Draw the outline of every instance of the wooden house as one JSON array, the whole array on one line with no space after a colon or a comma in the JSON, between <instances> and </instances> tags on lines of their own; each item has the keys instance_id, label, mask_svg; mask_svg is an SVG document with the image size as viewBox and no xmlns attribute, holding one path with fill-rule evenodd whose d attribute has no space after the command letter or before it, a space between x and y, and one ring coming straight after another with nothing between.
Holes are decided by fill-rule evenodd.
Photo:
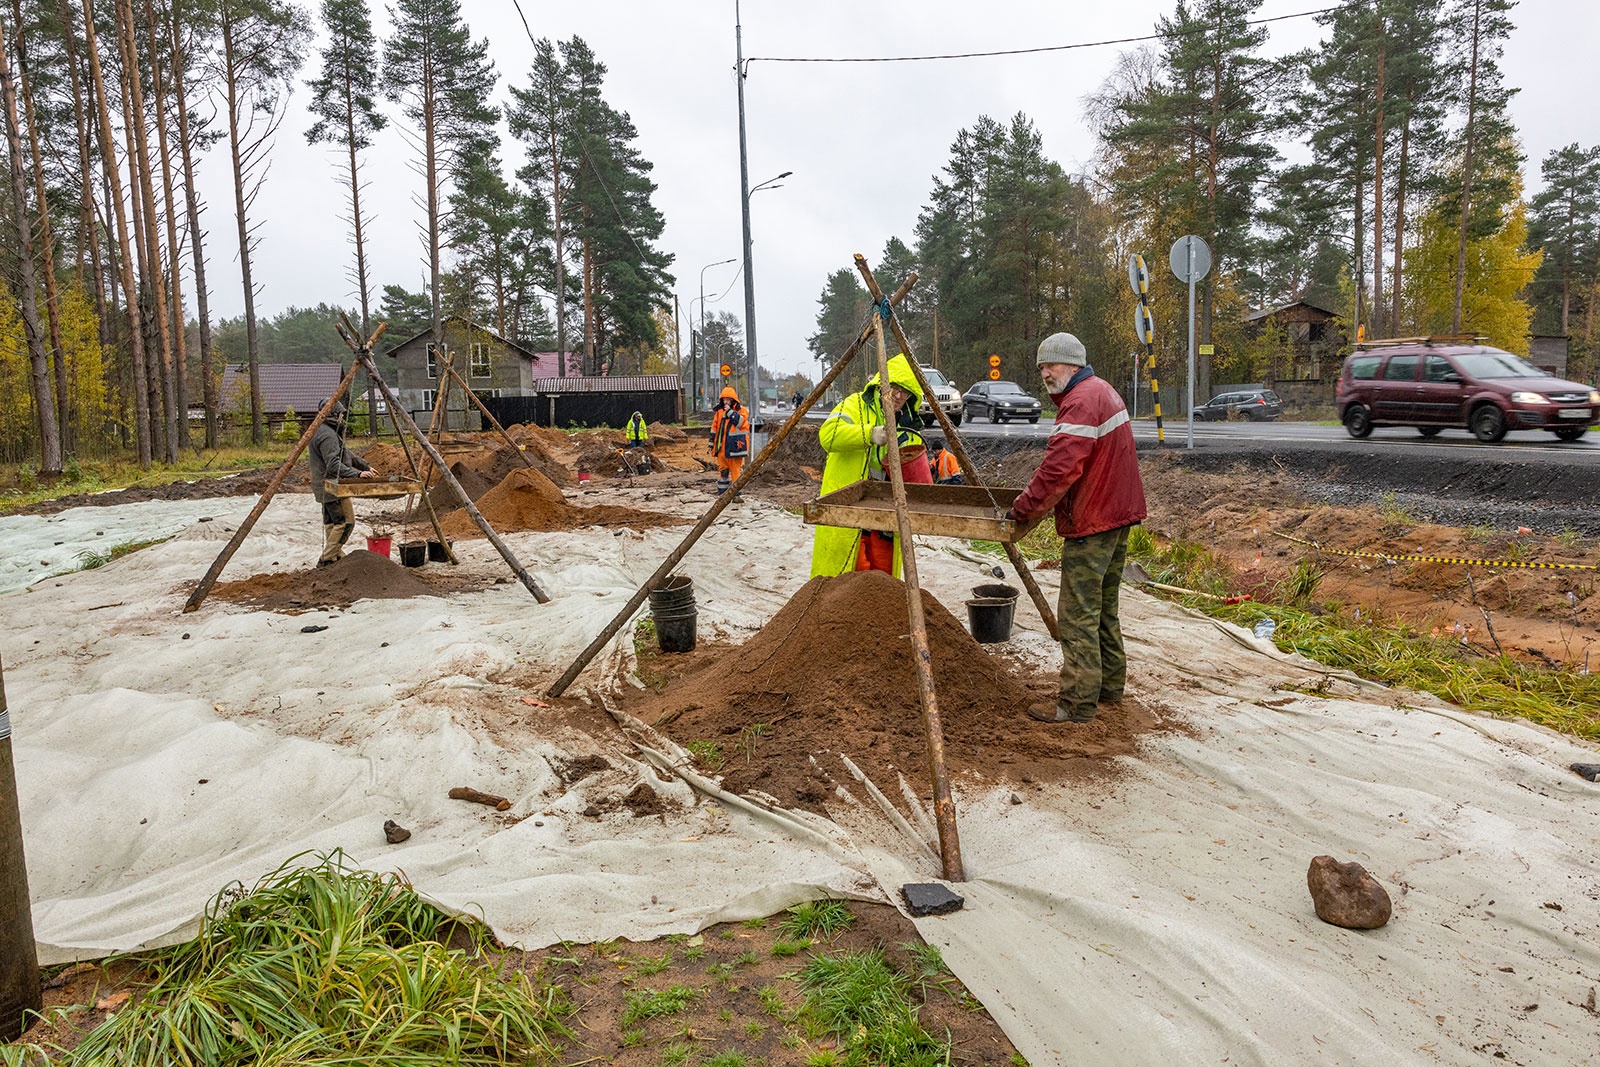
<instances>
[{"instance_id":1,"label":"wooden house","mask_svg":"<svg viewBox=\"0 0 1600 1067\"><path fill-rule=\"evenodd\" d=\"M386 353L394 368L390 381L402 405L425 430L429 426L441 387L442 368L448 360L481 399L532 396L534 379L559 375L557 353L535 352L505 338L481 324L452 315L445 320L443 350L435 350L431 328L401 342ZM481 430L481 414L454 382L446 395L446 429ZM568 373L576 373L576 354L568 354Z\"/></svg>"}]
</instances>

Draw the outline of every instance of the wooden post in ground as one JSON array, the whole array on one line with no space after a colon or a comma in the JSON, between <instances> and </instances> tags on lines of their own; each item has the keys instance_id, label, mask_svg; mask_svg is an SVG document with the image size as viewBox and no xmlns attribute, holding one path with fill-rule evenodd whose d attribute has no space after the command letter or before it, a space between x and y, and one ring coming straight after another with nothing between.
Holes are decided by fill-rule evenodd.
<instances>
[{"instance_id":1,"label":"wooden post in ground","mask_svg":"<svg viewBox=\"0 0 1600 1067\"><path fill-rule=\"evenodd\" d=\"M888 436L886 462L895 506L897 530L907 599L909 630L928 750L928 765L933 788L934 812L944 876L947 881L965 881L954 806L944 760L942 729L908 510L895 415L889 400L890 381L882 318L875 311L873 322L880 380L879 394Z\"/></svg>"},{"instance_id":2,"label":"wooden post in ground","mask_svg":"<svg viewBox=\"0 0 1600 1067\"><path fill-rule=\"evenodd\" d=\"M183 609L186 614L198 610L226 565L265 510L315 433L327 419L334 405L342 399L351 385L360 363L359 359L354 361L334 392L324 403L262 493L260 497L191 594ZM381 324L373 339L384 330Z\"/></svg>"},{"instance_id":3,"label":"wooden post in ground","mask_svg":"<svg viewBox=\"0 0 1600 1067\"><path fill-rule=\"evenodd\" d=\"M930 407L947 438L947 445L956 458L968 483L977 486L983 485L974 465L961 442L956 429L940 405L932 400L929 385L918 364L913 350L896 315L890 317L890 325L894 335L906 354L925 396L930 398ZM1058 624L1054 613L1018 547L1004 542L1002 546L1041 617L1052 639L1059 640ZM881 299L881 289L862 256L856 255L856 264L874 300Z\"/></svg>"},{"instance_id":4,"label":"wooden post in ground","mask_svg":"<svg viewBox=\"0 0 1600 1067\"><path fill-rule=\"evenodd\" d=\"M385 397L386 401L395 411L438 469L441 476L465 503L464 507L469 516L495 548L519 580L542 605L551 599L548 594L522 565L511 550L489 524L445 463L432 442L425 437L407 412L400 408L398 400L371 360L369 345L358 349L358 362L362 364Z\"/></svg>"},{"instance_id":5,"label":"wooden post in ground","mask_svg":"<svg viewBox=\"0 0 1600 1067\"><path fill-rule=\"evenodd\" d=\"M605 628L579 655L566 671L547 691L548 696L557 697L564 693L594 657L634 614L650 593L672 570L756 473L845 369L872 335L872 326L868 325L761 451L747 465L728 491L722 493L681 542L646 580ZM913 272L889 299L891 304L898 304L915 284L918 276Z\"/></svg>"},{"instance_id":6,"label":"wooden post in ground","mask_svg":"<svg viewBox=\"0 0 1600 1067\"><path fill-rule=\"evenodd\" d=\"M3 673L0 669L0 1043L19 1040L29 1024L29 1015L42 1012L42 996L24 852L24 842L15 780L10 723L4 690Z\"/></svg>"},{"instance_id":7,"label":"wooden post in ground","mask_svg":"<svg viewBox=\"0 0 1600 1067\"><path fill-rule=\"evenodd\" d=\"M516 443L493 414L483 403L470 386L451 366L449 374L463 389L467 396L489 422L509 447L513 450L523 466L531 469L535 466L527 456L524 448Z\"/></svg>"}]
</instances>

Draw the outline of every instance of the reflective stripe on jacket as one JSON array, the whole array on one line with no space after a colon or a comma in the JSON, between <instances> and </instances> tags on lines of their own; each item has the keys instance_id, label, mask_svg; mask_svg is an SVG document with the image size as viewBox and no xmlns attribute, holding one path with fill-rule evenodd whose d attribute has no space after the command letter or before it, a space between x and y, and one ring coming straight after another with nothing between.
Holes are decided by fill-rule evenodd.
<instances>
[{"instance_id":1,"label":"reflective stripe on jacket","mask_svg":"<svg viewBox=\"0 0 1600 1067\"><path fill-rule=\"evenodd\" d=\"M630 420L626 428L628 440L634 442L642 442L648 439L648 428L641 415L636 413Z\"/></svg>"},{"instance_id":2,"label":"reflective stripe on jacket","mask_svg":"<svg viewBox=\"0 0 1600 1067\"><path fill-rule=\"evenodd\" d=\"M1024 491L1013 504L1013 512L1021 519L1031 519L1054 509L1057 533L1064 538L1080 538L1134 524L1145 518L1147 511L1128 412L1116 390L1086 366L1075 374L1064 391L1051 396L1057 407L1055 424L1048 441L1045 457Z\"/></svg>"},{"instance_id":3,"label":"reflective stripe on jacket","mask_svg":"<svg viewBox=\"0 0 1600 1067\"><path fill-rule=\"evenodd\" d=\"M713 455L726 459L726 437L730 431L741 431L748 434L750 429L748 415L743 406L739 404L731 412L719 406L713 413L711 425L711 441Z\"/></svg>"}]
</instances>

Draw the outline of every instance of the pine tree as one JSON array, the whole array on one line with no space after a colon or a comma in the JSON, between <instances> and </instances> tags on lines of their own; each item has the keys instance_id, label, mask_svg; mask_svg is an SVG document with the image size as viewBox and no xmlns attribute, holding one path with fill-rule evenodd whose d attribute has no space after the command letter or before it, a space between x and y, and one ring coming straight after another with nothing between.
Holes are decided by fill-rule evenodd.
<instances>
[{"instance_id":1,"label":"pine tree","mask_svg":"<svg viewBox=\"0 0 1600 1067\"><path fill-rule=\"evenodd\" d=\"M818 300L819 309L816 319L816 332L807 338L808 349L828 368L840 357L859 334L871 301L855 269L841 268L830 274Z\"/></svg>"},{"instance_id":2,"label":"pine tree","mask_svg":"<svg viewBox=\"0 0 1600 1067\"><path fill-rule=\"evenodd\" d=\"M498 77L487 54L487 39L474 42L456 0L399 0L391 10L395 34L385 43L382 78L385 94L400 105L411 126L425 184L426 234L430 273L431 327L433 344L444 345L444 326L441 302L444 200L449 186L462 178L473 161L473 151L485 145L498 114L487 102Z\"/></svg>"},{"instance_id":3,"label":"pine tree","mask_svg":"<svg viewBox=\"0 0 1600 1067\"><path fill-rule=\"evenodd\" d=\"M1551 151L1540 166L1545 188L1531 199L1532 217L1529 229L1529 244L1545 252L1541 270L1534 283L1535 298L1543 317L1552 325L1558 322L1560 335L1570 335L1573 290L1583 293L1600 273L1600 177L1600 146L1583 149L1576 143Z\"/></svg>"},{"instance_id":4,"label":"pine tree","mask_svg":"<svg viewBox=\"0 0 1600 1067\"><path fill-rule=\"evenodd\" d=\"M1442 204L1457 224L1457 248L1451 333L1462 329L1469 241L1496 231L1501 225L1499 205L1507 201L1508 186L1515 182L1522 157L1516 146L1508 112L1509 102L1517 90L1504 85L1497 61L1512 27L1508 14L1516 0L1460 0L1446 24L1459 50L1461 97L1456 107L1465 113L1464 124L1452 147L1454 156L1463 160L1458 172L1459 184Z\"/></svg>"},{"instance_id":5,"label":"pine tree","mask_svg":"<svg viewBox=\"0 0 1600 1067\"><path fill-rule=\"evenodd\" d=\"M511 133L525 143L528 160L517 175L529 188L532 196L549 205L553 248L550 263L555 310L554 331L557 351L564 353L558 360L558 375L565 377L568 346L568 280L566 272L569 224L564 217L564 206L575 168L575 159L569 152L572 137L569 129L575 98L574 78L552 41L543 38L535 42L535 53L526 88L511 86L512 103L505 110Z\"/></svg>"},{"instance_id":6,"label":"pine tree","mask_svg":"<svg viewBox=\"0 0 1600 1067\"><path fill-rule=\"evenodd\" d=\"M252 259L258 241L249 222L248 209L266 175L265 165L274 136L285 115L284 102L294 73L298 70L310 29L305 13L282 0L219 0L219 22L223 53L223 86L230 148L248 350L252 441L257 444L264 442L263 417L259 377L260 358Z\"/></svg>"},{"instance_id":7,"label":"pine tree","mask_svg":"<svg viewBox=\"0 0 1600 1067\"><path fill-rule=\"evenodd\" d=\"M361 336L370 336L370 276L366 260L364 223L361 206L360 152L370 146L372 136L387 125L387 118L376 108L377 50L366 0L322 0L322 18L328 34L321 75L309 83L312 95L309 107L316 120L306 134L308 142L342 146L348 157L351 239L356 254L351 276L358 286ZM368 412L378 410L376 384L367 382ZM378 419L367 420L369 433L377 434Z\"/></svg>"},{"instance_id":8,"label":"pine tree","mask_svg":"<svg viewBox=\"0 0 1600 1067\"><path fill-rule=\"evenodd\" d=\"M1179 0L1173 15L1160 21L1157 28L1164 38L1159 74L1143 91L1112 102L1102 134L1112 154L1127 151L1146 163L1148 168L1123 190L1138 210L1170 220L1145 224L1146 230L1197 234L1208 242L1215 267L1197 289L1199 338L1210 342L1214 289L1233 269L1250 262L1252 227L1257 190L1277 153L1270 140L1273 120L1269 110L1282 77L1281 68L1259 55L1268 33L1250 22L1262 0ZM1209 389L1209 369L1203 358L1198 365L1197 395Z\"/></svg>"}]
</instances>

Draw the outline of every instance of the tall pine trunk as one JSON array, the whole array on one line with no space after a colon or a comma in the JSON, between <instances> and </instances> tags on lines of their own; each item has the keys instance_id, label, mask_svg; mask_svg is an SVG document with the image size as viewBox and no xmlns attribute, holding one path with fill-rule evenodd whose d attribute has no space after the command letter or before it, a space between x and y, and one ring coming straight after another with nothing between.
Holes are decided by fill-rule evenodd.
<instances>
[{"instance_id":1,"label":"tall pine trunk","mask_svg":"<svg viewBox=\"0 0 1600 1067\"><path fill-rule=\"evenodd\" d=\"M549 126L552 173L552 204L554 224L554 251L557 365L558 377L565 378L567 366L567 348L565 298L565 254L562 215L563 191L561 181L561 157L559 131L556 123L552 121Z\"/></svg>"},{"instance_id":2,"label":"tall pine trunk","mask_svg":"<svg viewBox=\"0 0 1600 1067\"><path fill-rule=\"evenodd\" d=\"M1374 201L1373 224L1374 273L1372 292L1372 330L1375 335L1383 336L1384 293L1383 284L1384 213L1385 75L1387 44L1384 35L1385 31L1380 10L1378 17L1376 76L1374 93L1375 121L1373 194Z\"/></svg>"},{"instance_id":3,"label":"tall pine trunk","mask_svg":"<svg viewBox=\"0 0 1600 1067\"><path fill-rule=\"evenodd\" d=\"M1475 0L1468 91L1468 111L1464 134L1462 189L1453 300L1451 332L1460 334L1462 326L1472 176L1474 127L1477 97L1478 62L1482 0Z\"/></svg>"},{"instance_id":4,"label":"tall pine trunk","mask_svg":"<svg viewBox=\"0 0 1600 1067\"><path fill-rule=\"evenodd\" d=\"M435 123L435 96L434 73L430 59L424 69L422 91L424 136L430 266L431 339L434 346L435 357L441 367L440 378L443 387L445 354L443 322L441 310L441 273L437 143ZM443 412L442 425L448 425L448 409Z\"/></svg>"},{"instance_id":5,"label":"tall pine trunk","mask_svg":"<svg viewBox=\"0 0 1600 1067\"><path fill-rule=\"evenodd\" d=\"M64 47L67 61L76 129L79 161L80 225L78 265L78 284L82 287L85 281L83 255L86 245L101 343L109 343L111 332L106 301L106 281L99 238L99 218L94 200L91 155L93 136L87 110L76 41L75 20L69 0L60 0Z\"/></svg>"},{"instance_id":6,"label":"tall pine trunk","mask_svg":"<svg viewBox=\"0 0 1600 1067\"><path fill-rule=\"evenodd\" d=\"M71 449L72 431L69 384L60 318L60 308L55 273L54 241L31 81L28 69L28 54L20 0L13 0L12 8L16 29L17 76L21 87L24 118L27 126L38 217L38 239L45 294L45 309L54 375L57 422L63 456Z\"/></svg>"},{"instance_id":7,"label":"tall pine trunk","mask_svg":"<svg viewBox=\"0 0 1600 1067\"><path fill-rule=\"evenodd\" d=\"M141 269L150 297L161 371L161 402L164 415L164 442L167 461L174 464L178 458L179 421L184 415L178 410L171 334L169 330L166 273L161 255L151 159L146 126L142 76L137 46L136 19L131 0L118 0L119 35L125 58L124 74L125 96L133 142L129 165L139 199L135 205L135 227L141 240L142 265Z\"/></svg>"},{"instance_id":8,"label":"tall pine trunk","mask_svg":"<svg viewBox=\"0 0 1600 1067\"><path fill-rule=\"evenodd\" d=\"M197 306L199 353L198 359L205 416L205 448L215 450L219 445L219 412L218 384L212 368L212 345L199 200L195 187L192 142L188 113L185 80L187 60L183 47L183 28L174 14L168 28L171 39L173 83L178 121L178 132Z\"/></svg>"},{"instance_id":9,"label":"tall pine trunk","mask_svg":"<svg viewBox=\"0 0 1600 1067\"><path fill-rule=\"evenodd\" d=\"M166 101L168 90L163 83L163 67L153 0L144 0L147 36L153 80L155 125L161 174L170 286L166 311L170 318L164 317L172 347L172 385L176 417L172 448L174 453L189 444L186 328L182 297L181 264L167 122Z\"/></svg>"},{"instance_id":10,"label":"tall pine trunk","mask_svg":"<svg viewBox=\"0 0 1600 1067\"><path fill-rule=\"evenodd\" d=\"M255 296L250 254L250 244L240 126L240 105L233 19L227 3L223 3L221 25L226 65L225 74L228 110L228 120L244 306L246 321L247 353L250 384L252 442L258 446L265 440L259 366L259 337L254 301Z\"/></svg>"},{"instance_id":11,"label":"tall pine trunk","mask_svg":"<svg viewBox=\"0 0 1600 1067\"><path fill-rule=\"evenodd\" d=\"M1401 327L1403 242L1406 225L1406 189L1409 172L1409 156L1411 129L1411 110L1408 106L1402 126L1396 175L1396 201L1393 219L1394 225L1394 236L1391 278L1391 313L1390 329L1397 334L1403 332Z\"/></svg>"},{"instance_id":12,"label":"tall pine trunk","mask_svg":"<svg viewBox=\"0 0 1600 1067\"><path fill-rule=\"evenodd\" d=\"M147 372L142 323L129 248L127 213L124 205L120 174L117 167L108 100L103 72L99 62L92 0L82 0L85 23L85 41L100 132L100 142L109 203L108 214L114 212L117 231L118 271L128 310L136 441L140 465L147 468L152 460L150 413L147 389Z\"/></svg>"},{"instance_id":13,"label":"tall pine trunk","mask_svg":"<svg viewBox=\"0 0 1600 1067\"><path fill-rule=\"evenodd\" d=\"M356 269L360 300L362 340L371 335L369 277L365 257L363 223L360 200L359 162L356 148L357 138L354 92L348 67L346 65L344 93L347 143L349 159L353 230L356 253ZM367 424L369 436L377 436L379 427L376 383L369 378L367 385Z\"/></svg>"},{"instance_id":14,"label":"tall pine trunk","mask_svg":"<svg viewBox=\"0 0 1600 1067\"><path fill-rule=\"evenodd\" d=\"M15 82L7 53L4 28L0 25L0 93L3 97L4 119L10 167L10 185L18 243L20 305L30 362L31 384L39 432L40 472L49 475L62 472L62 454L59 427L43 333L38 314L33 256L33 239L27 192L27 167L23 153Z\"/></svg>"}]
</instances>

